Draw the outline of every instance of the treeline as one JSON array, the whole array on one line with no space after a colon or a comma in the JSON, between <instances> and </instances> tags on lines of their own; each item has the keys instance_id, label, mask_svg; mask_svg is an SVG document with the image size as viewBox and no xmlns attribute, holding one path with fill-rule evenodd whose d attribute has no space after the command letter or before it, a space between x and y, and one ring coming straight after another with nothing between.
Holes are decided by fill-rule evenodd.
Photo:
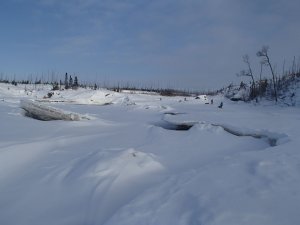
<instances>
[{"instance_id":1,"label":"treeline","mask_svg":"<svg viewBox=\"0 0 300 225\"><path fill-rule=\"evenodd\" d=\"M58 81L53 78L51 80L53 81L44 81L46 80L36 78L34 82L30 79L22 80L3 78L3 74L0 74L0 83L4 83L11 84L17 86L18 84L29 85L52 85L52 90L63 90L72 89L74 90L80 87L83 88L87 88L95 90L102 88L117 92L122 92L126 91L135 92L142 92L153 93L158 94L164 96L186 96L209 95L214 95L218 93L215 91L194 91L186 89L182 90L174 88L159 88L152 86L154 85L144 86L135 85L128 83L124 84L120 84L109 86L103 86L97 83L80 83L78 77L74 75L69 75L66 73L63 80L62 78Z\"/></svg>"},{"instance_id":2,"label":"treeline","mask_svg":"<svg viewBox=\"0 0 300 225\"><path fill-rule=\"evenodd\" d=\"M258 101L262 97L266 97L272 99L276 102L278 102L278 99L286 92L289 87L298 83L300 76L300 61L296 64L296 57L293 58L292 66L286 70L285 65L285 60L283 63L282 72L278 72L276 68L272 63L271 58L269 54L269 46L264 46L257 52L256 56L260 58L260 71L259 75L255 75L253 72L252 66L250 62L250 58L248 55L244 55L242 58L247 68L238 73L237 76L242 77L249 77L251 80L250 85L247 85L247 83L242 81L238 88L232 84L227 87L227 93L233 93L232 90L237 88L237 91L250 90L247 92L243 92L246 93L242 96L234 97L229 94L229 97L233 100L238 100L249 101L253 100ZM266 77L263 73L264 69L268 71L271 77ZM291 93L292 97L296 94L295 93Z\"/></svg>"},{"instance_id":3,"label":"treeline","mask_svg":"<svg viewBox=\"0 0 300 225\"><path fill-rule=\"evenodd\" d=\"M18 80L14 77L13 79L5 78L4 77L2 73L0 75L0 83L2 83L11 84L16 86L19 84L28 85L32 84L33 85L52 85L52 90L72 89L76 89L79 87L85 87L90 86L92 85L81 84L79 83L78 78L78 77L74 75L74 78L66 73L65 76L64 81L60 80L58 81L52 78L52 81L44 81L46 80L36 78L34 82L32 79L24 79Z\"/></svg>"},{"instance_id":4,"label":"treeline","mask_svg":"<svg viewBox=\"0 0 300 225\"><path fill-rule=\"evenodd\" d=\"M203 95L214 95L218 94L221 90L213 91L197 91L185 89L182 90L173 88L156 88L152 86L150 87L139 87L132 85L127 85L129 84L125 85L120 85L109 87L105 87L109 90L117 92L121 92L128 91L133 93L136 92L153 93L158 94L162 96L171 96L169 97L176 96L183 96L185 97Z\"/></svg>"}]
</instances>

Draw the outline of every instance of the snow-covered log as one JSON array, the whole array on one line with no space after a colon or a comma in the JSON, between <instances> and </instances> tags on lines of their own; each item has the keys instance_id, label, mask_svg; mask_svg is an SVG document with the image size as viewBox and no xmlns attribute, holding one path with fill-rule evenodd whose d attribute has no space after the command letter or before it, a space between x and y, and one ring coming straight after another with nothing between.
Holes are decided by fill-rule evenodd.
<instances>
[{"instance_id":1,"label":"snow-covered log","mask_svg":"<svg viewBox=\"0 0 300 225\"><path fill-rule=\"evenodd\" d=\"M51 120L59 120L74 121L78 121L82 119L88 119L88 118L76 113L66 111L52 107L46 105L35 101L29 100L21 100L20 103L20 107L26 112L26 116L28 116L37 119L46 121Z\"/></svg>"}]
</instances>

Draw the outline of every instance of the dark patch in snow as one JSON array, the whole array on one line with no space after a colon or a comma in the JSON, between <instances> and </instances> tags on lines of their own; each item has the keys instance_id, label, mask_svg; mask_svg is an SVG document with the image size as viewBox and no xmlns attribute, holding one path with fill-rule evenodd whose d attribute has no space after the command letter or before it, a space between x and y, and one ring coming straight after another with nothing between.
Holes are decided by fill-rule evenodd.
<instances>
[{"instance_id":1,"label":"dark patch in snow","mask_svg":"<svg viewBox=\"0 0 300 225\"><path fill-rule=\"evenodd\" d=\"M268 133L269 132L262 133L264 132L259 133L255 132L256 131L250 132L251 131L245 132L240 131L237 129L231 128L225 125L213 124L210 125L215 126L221 127L227 132L231 134L239 137L243 137L247 136L259 139L266 139L268 143L271 147L277 146L278 144L278 140L282 138L286 138L288 136L281 134L283 135Z\"/></svg>"},{"instance_id":2,"label":"dark patch in snow","mask_svg":"<svg viewBox=\"0 0 300 225\"><path fill-rule=\"evenodd\" d=\"M186 113L172 112L166 112L163 114L168 115L175 115L186 114Z\"/></svg>"},{"instance_id":3,"label":"dark patch in snow","mask_svg":"<svg viewBox=\"0 0 300 225\"><path fill-rule=\"evenodd\" d=\"M154 126L160 127L167 130L182 131L186 131L193 127L195 125L193 124L188 124L184 123L176 124L165 121L162 121L158 123L153 124L156 125Z\"/></svg>"}]
</instances>

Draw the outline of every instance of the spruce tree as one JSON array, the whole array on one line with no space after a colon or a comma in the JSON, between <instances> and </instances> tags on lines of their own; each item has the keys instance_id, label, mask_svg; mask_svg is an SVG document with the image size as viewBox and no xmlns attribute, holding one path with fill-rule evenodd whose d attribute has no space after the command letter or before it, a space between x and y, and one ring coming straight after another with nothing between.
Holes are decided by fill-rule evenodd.
<instances>
[{"instance_id":1,"label":"spruce tree","mask_svg":"<svg viewBox=\"0 0 300 225\"><path fill-rule=\"evenodd\" d=\"M72 88L73 86L73 79L71 75L70 74L69 83L69 87Z\"/></svg>"},{"instance_id":2,"label":"spruce tree","mask_svg":"<svg viewBox=\"0 0 300 225\"><path fill-rule=\"evenodd\" d=\"M69 87L68 79L68 75L66 72L65 77L65 84L64 82L65 86L65 89L68 89Z\"/></svg>"},{"instance_id":3,"label":"spruce tree","mask_svg":"<svg viewBox=\"0 0 300 225\"><path fill-rule=\"evenodd\" d=\"M78 87L79 86L78 83L78 79L76 75L74 79L74 84L73 85L74 87Z\"/></svg>"}]
</instances>

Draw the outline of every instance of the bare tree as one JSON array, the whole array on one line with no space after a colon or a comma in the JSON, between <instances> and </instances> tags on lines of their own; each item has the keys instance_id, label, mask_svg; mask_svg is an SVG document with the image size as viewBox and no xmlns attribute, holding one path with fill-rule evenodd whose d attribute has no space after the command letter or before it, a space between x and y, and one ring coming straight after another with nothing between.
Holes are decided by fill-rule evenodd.
<instances>
[{"instance_id":1,"label":"bare tree","mask_svg":"<svg viewBox=\"0 0 300 225\"><path fill-rule=\"evenodd\" d=\"M292 70L292 75L295 75L296 73L296 60L295 55L293 59Z\"/></svg>"},{"instance_id":2,"label":"bare tree","mask_svg":"<svg viewBox=\"0 0 300 225\"><path fill-rule=\"evenodd\" d=\"M267 46L263 46L261 50L257 52L257 56L260 57L262 57L262 63L268 66L269 66L270 69L272 74L273 85L275 98L276 103L278 101L277 92L277 87L276 80L273 68L271 64L270 59L268 53L269 47Z\"/></svg>"},{"instance_id":3,"label":"bare tree","mask_svg":"<svg viewBox=\"0 0 300 225\"><path fill-rule=\"evenodd\" d=\"M247 65L247 70L243 70L238 74L236 75L239 76L247 76L251 78L252 79L251 92L251 97L258 97L256 96L255 87L255 82L253 74L251 67L250 60L249 56L246 54L241 58L243 58L243 62Z\"/></svg>"},{"instance_id":4,"label":"bare tree","mask_svg":"<svg viewBox=\"0 0 300 225\"><path fill-rule=\"evenodd\" d=\"M261 99L262 96L262 79L263 65L264 65L261 61L260 64L260 68L259 81L259 85L258 90L259 88L259 95Z\"/></svg>"}]
</instances>

